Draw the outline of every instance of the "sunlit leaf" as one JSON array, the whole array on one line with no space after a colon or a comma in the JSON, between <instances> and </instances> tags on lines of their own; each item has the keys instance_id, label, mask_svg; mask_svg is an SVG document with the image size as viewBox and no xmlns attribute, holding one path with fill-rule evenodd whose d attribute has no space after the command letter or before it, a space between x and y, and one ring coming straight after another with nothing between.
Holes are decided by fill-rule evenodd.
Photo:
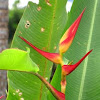
<instances>
[{"instance_id":1,"label":"sunlit leaf","mask_svg":"<svg viewBox=\"0 0 100 100\"><path fill-rule=\"evenodd\" d=\"M32 61L29 55L30 51L28 47L27 50L28 51L24 51L17 49L7 49L1 52L0 55L0 70L11 70L20 71L31 72L35 72L39 71L39 69L36 64Z\"/></svg>"}]
</instances>

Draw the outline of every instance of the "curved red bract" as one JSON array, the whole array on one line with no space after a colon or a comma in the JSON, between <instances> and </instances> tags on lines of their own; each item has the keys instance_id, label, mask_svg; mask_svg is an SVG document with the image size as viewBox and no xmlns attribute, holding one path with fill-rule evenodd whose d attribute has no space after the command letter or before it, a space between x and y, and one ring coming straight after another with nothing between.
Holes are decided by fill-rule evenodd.
<instances>
[{"instance_id":1,"label":"curved red bract","mask_svg":"<svg viewBox=\"0 0 100 100\"><path fill-rule=\"evenodd\" d=\"M59 48L60 54L61 54L67 51L71 44L74 38L78 28L81 20L84 12L86 10L84 9L77 19L76 19L72 25L70 26L62 37L59 44Z\"/></svg>"},{"instance_id":2,"label":"curved red bract","mask_svg":"<svg viewBox=\"0 0 100 100\"><path fill-rule=\"evenodd\" d=\"M5 96L1 96L0 99L1 99Z\"/></svg>"},{"instance_id":3,"label":"curved red bract","mask_svg":"<svg viewBox=\"0 0 100 100\"><path fill-rule=\"evenodd\" d=\"M86 55L79 60L76 64L72 65L63 65L62 67L62 71L64 75L68 75L69 74L76 69L81 62L93 51L91 49Z\"/></svg>"},{"instance_id":4,"label":"curved red bract","mask_svg":"<svg viewBox=\"0 0 100 100\"><path fill-rule=\"evenodd\" d=\"M60 53L51 53L43 51L39 49L32 44L24 38L20 36L19 37L29 45L35 50L43 56L49 60L57 64L61 64L62 62L62 60L59 54Z\"/></svg>"}]
</instances>

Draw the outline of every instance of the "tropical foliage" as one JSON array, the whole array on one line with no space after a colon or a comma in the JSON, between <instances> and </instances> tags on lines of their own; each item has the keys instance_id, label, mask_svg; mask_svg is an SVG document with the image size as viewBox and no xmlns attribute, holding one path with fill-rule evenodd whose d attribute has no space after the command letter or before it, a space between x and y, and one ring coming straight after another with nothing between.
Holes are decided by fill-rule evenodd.
<instances>
[{"instance_id":1,"label":"tropical foliage","mask_svg":"<svg viewBox=\"0 0 100 100\"><path fill-rule=\"evenodd\" d=\"M73 5L71 10L67 15L65 7L67 1L65 0L62 3L61 0L50 0L52 1L46 0L40 0L40 3L37 5L31 2L29 2L21 19L14 36L11 48L19 48L17 49L11 49L7 50L3 51L0 55L2 62L0 67L1 69L5 68L5 70L17 70L15 71L8 71L8 93L7 100L34 100L66 100L99 100L100 98L99 91L100 93L99 84L99 64L100 66L99 59L99 41L98 43L100 37L99 32L99 25L100 27L99 20L100 20L99 16L99 0L74 0ZM49 80L53 63L59 64L53 77L52 81L49 84ZM5 59L5 53L8 58L12 55L10 59ZM26 47L30 48L30 50L26 51ZM8 62L6 66L4 64L5 61ZM24 55L24 57L20 57L19 55ZM12 60L15 56L16 59ZM12 66L9 62L12 62ZM1 67L3 63L4 67ZM92 49L94 49L91 54ZM88 55L91 53L90 57ZM75 62L78 63L71 64ZM84 9L86 6L86 10ZM84 56L82 55L87 54ZM17 72L22 71L24 72ZM15 61L20 61L18 62ZM1 98L4 96L0 97ZM10 54L9 51L10 50Z\"/></svg>"}]
</instances>

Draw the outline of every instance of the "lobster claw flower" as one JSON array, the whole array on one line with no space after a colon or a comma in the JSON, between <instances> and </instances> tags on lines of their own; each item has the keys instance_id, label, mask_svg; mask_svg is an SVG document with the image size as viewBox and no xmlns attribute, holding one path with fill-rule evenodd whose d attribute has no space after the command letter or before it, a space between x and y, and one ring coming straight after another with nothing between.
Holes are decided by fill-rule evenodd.
<instances>
[{"instance_id":1,"label":"lobster claw flower","mask_svg":"<svg viewBox=\"0 0 100 100\"><path fill-rule=\"evenodd\" d=\"M62 67L62 71L64 75L68 75L69 74L76 69L81 62L93 51L91 49L86 55L79 60L76 64L72 65L63 65Z\"/></svg>"},{"instance_id":2,"label":"lobster claw flower","mask_svg":"<svg viewBox=\"0 0 100 100\"><path fill-rule=\"evenodd\" d=\"M51 53L43 51L39 49L32 44L30 42L23 38L24 37L18 36L29 45L35 50L43 56L49 60L57 64L61 64L62 62L62 60L59 54L57 53Z\"/></svg>"},{"instance_id":3,"label":"lobster claw flower","mask_svg":"<svg viewBox=\"0 0 100 100\"><path fill-rule=\"evenodd\" d=\"M85 10L86 9L84 9L77 19L75 21L67 30L62 37L59 44L59 48L60 54L61 54L67 51L71 44L74 38L76 33L79 26L79 24L83 15L83 14Z\"/></svg>"}]
</instances>

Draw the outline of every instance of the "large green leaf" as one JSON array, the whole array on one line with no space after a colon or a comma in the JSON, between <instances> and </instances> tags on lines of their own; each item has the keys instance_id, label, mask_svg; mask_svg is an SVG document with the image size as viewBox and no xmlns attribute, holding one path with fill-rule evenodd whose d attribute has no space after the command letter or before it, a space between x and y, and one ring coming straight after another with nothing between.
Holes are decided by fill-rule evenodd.
<instances>
[{"instance_id":1,"label":"large green leaf","mask_svg":"<svg viewBox=\"0 0 100 100\"><path fill-rule=\"evenodd\" d=\"M17 47L17 48L25 50L26 45L27 46L29 47L29 46L18 37L18 35L22 36L39 48L46 51L51 52L56 52L57 50L57 46L59 42L60 38L66 23L67 17L65 6L66 6L66 1L68 0L63 0L63 2L60 0L50 0L50 4L45 2L47 1L45 0L40 0L40 3L37 5L30 2L29 3L27 7L19 24L17 29L12 43L12 47ZM24 100L47 100L47 91L48 91L41 81L35 76L20 72L8 72L8 87L9 87L7 100L17 100L20 98L24 98ZM51 73L52 63L45 58L43 57L30 47L30 50L31 51L30 55L33 61L38 65L40 70L39 73L40 74L44 77L49 80L50 75ZM22 96L18 96L20 92L22 92Z\"/></svg>"},{"instance_id":2,"label":"large green leaf","mask_svg":"<svg viewBox=\"0 0 100 100\"><path fill-rule=\"evenodd\" d=\"M74 0L74 2L70 13L68 18L67 27L68 28L74 21L86 6L86 10L84 14L78 30L76 34L76 36L70 48L65 55L67 56L69 60L74 60L74 63L78 61L83 55L91 49L93 49L92 53L87 57L77 69L68 76L67 77L67 83L66 96L66 100L100 100L100 64L100 46L99 48L100 41L99 43L100 35L100 31L99 33L100 27L100 7L100 0Z\"/></svg>"},{"instance_id":3,"label":"large green leaf","mask_svg":"<svg viewBox=\"0 0 100 100\"><path fill-rule=\"evenodd\" d=\"M84 14L78 30L75 38L70 48L66 54L64 56L68 58L71 62L73 59L75 64L84 54L85 54L91 49L93 49L93 51L77 69L68 76L67 77L67 83L66 96L66 100L100 100L100 82L99 67L100 63L99 62L100 56L99 49L100 51L99 44L100 44L99 42L100 34L99 36L100 16L99 18L100 11L99 13L100 5L100 1L98 0L74 0L74 1L71 12L69 14L68 19L65 30L72 24L82 11L86 6L86 10ZM56 87L59 91L60 85L58 85L60 82L60 67L58 66L54 76L54 79L56 79L56 84L54 80L52 80L51 84L54 86L58 86ZM56 100L54 97L52 100ZM51 96L49 93L49 97Z\"/></svg>"},{"instance_id":4,"label":"large green leaf","mask_svg":"<svg viewBox=\"0 0 100 100\"><path fill-rule=\"evenodd\" d=\"M28 51L24 51L17 49L7 49L1 52L0 55L0 69L5 70L11 70L20 71L31 72L35 72L39 71L39 69L36 64L32 61L29 55L30 51L28 47L27 50Z\"/></svg>"}]
</instances>

